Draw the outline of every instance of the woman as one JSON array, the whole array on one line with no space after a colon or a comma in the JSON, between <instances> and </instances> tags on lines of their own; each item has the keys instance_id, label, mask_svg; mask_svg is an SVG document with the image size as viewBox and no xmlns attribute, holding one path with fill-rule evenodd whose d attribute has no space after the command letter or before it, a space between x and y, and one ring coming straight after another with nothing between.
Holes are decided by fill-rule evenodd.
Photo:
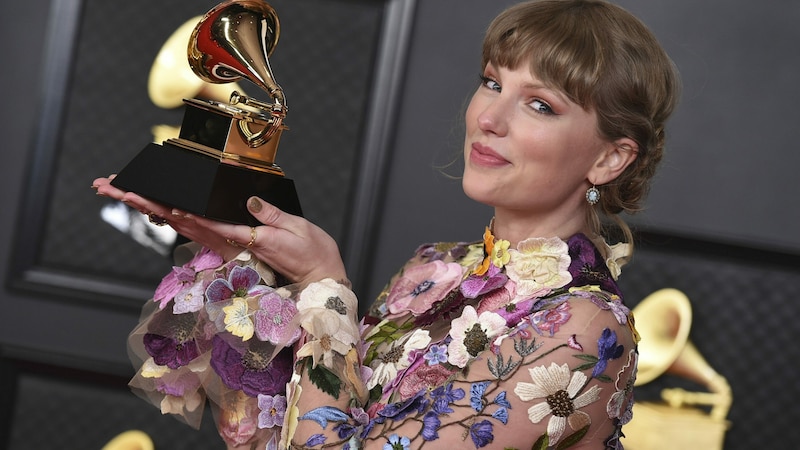
<instances>
[{"instance_id":1,"label":"woman","mask_svg":"<svg viewBox=\"0 0 800 450\"><path fill-rule=\"evenodd\" d=\"M619 7L597 0L544 0L519 4L501 13L490 25L484 42L481 79L466 112L463 189L470 198L494 207L494 217L478 242L423 245L393 279L361 322L354 317L357 305L335 242L325 232L301 218L288 215L257 198L250 198L248 210L265 225L254 228L218 223L185 214L111 187L105 177L94 181L99 193L123 200L146 213L162 217L180 233L205 247L188 263L175 269L158 288L153 304L130 341L147 360L131 383L168 411L192 419L206 394L213 400L221 433L231 449L253 445L299 448L441 448L445 447L620 449L621 426L630 420L636 365L636 335L629 309L624 305L615 281L630 252L631 233L617 214L637 211L664 148L664 124L677 102L678 80L672 63L644 25ZM606 245L602 219L611 219L627 243ZM275 272L292 284L279 287Z\"/></svg>"}]
</instances>

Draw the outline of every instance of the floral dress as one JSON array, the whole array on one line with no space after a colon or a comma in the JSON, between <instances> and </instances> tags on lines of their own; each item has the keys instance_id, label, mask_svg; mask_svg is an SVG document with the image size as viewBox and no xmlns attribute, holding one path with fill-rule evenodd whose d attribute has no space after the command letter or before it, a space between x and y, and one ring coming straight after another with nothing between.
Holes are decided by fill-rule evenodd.
<instances>
[{"instance_id":1,"label":"floral dress","mask_svg":"<svg viewBox=\"0 0 800 450\"><path fill-rule=\"evenodd\" d=\"M245 255L224 265L214 254L203 249L186 265L175 268L156 291L155 301L131 339L131 347L139 347L142 363L130 386L163 409L196 425L207 397L227 445L248 448L377 448L386 450L428 448L581 449L621 449L621 427L631 419L638 341L629 309L622 302L615 280L627 252L625 245L610 246L577 233L566 241L556 238L531 238L511 249L508 241L495 239L487 227L483 241L472 243L443 243L423 246L389 283L364 319L356 319L357 300L346 282L327 279L304 286L284 286L267 267Z\"/></svg>"}]
</instances>

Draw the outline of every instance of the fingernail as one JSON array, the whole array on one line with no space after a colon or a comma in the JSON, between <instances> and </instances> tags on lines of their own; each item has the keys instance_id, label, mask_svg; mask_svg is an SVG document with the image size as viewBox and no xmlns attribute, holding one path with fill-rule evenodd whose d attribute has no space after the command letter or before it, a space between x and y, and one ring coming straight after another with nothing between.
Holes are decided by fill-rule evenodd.
<instances>
[{"instance_id":1,"label":"fingernail","mask_svg":"<svg viewBox=\"0 0 800 450\"><path fill-rule=\"evenodd\" d=\"M258 198L254 197L251 197L248 202L248 207L252 212L257 213L261 211L262 209L262 205Z\"/></svg>"}]
</instances>

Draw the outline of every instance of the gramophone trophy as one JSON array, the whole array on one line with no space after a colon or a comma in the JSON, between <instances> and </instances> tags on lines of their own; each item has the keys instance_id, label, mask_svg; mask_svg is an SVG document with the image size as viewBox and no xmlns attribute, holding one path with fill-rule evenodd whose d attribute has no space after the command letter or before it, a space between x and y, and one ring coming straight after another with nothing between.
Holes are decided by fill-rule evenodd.
<instances>
[{"instance_id":1,"label":"gramophone trophy","mask_svg":"<svg viewBox=\"0 0 800 450\"><path fill-rule=\"evenodd\" d=\"M114 186L181 210L209 218L237 224L258 225L258 221L247 212L246 201L251 196L258 196L291 214L302 215L294 184L274 162L281 133L288 128L284 123L287 107L283 90L275 81L268 59L279 39L279 23L277 15L271 6L261 0L228 0L218 5L204 15L193 31L188 46L188 62L197 76L210 83L230 83L243 78L248 79L269 94L273 103L265 103L233 91L228 103L212 100L184 99L185 111L178 138L168 138L162 145L150 143L111 181Z\"/></svg>"}]
</instances>

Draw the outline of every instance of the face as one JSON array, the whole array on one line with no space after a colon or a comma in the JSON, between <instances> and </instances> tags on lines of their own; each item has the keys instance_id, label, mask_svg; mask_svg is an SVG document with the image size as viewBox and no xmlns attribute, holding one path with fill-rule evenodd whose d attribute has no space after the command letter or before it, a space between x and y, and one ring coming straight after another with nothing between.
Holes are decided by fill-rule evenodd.
<instances>
[{"instance_id":1,"label":"face","mask_svg":"<svg viewBox=\"0 0 800 450\"><path fill-rule=\"evenodd\" d=\"M496 211L505 210L528 216L553 215L575 216L584 214L585 192L590 185L591 171L602 150L609 144L598 136L596 115L572 102L560 92L547 87L532 75L524 63L520 69L497 68L490 64L484 71L481 84L473 96L466 113L465 164L463 187L466 194L474 200L495 207Z\"/></svg>"}]
</instances>

